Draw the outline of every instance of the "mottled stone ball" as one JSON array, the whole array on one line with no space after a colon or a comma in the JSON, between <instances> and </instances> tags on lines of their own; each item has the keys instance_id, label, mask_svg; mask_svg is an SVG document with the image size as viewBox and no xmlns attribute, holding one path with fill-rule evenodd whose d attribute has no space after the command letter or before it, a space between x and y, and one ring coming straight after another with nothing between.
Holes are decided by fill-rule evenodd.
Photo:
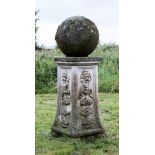
<instances>
[{"instance_id":1,"label":"mottled stone ball","mask_svg":"<svg viewBox=\"0 0 155 155\"><path fill-rule=\"evenodd\" d=\"M99 34L96 25L90 20L89 19L82 16L75 16L67 19L59 25L55 36L55 41L56 39L57 44L60 49L66 56L71 57L87 57L96 47L98 43L99 38Z\"/></svg>"}]
</instances>

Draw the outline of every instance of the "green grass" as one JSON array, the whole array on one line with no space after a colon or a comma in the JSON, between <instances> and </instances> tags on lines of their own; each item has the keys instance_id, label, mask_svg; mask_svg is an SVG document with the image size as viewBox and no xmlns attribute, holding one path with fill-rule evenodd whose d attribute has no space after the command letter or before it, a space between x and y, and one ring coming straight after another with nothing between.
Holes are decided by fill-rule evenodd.
<instances>
[{"instance_id":1,"label":"green grass","mask_svg":"<svg viewBox=\"0 0 155 155\"><path fill-rule=\"evenodd\" d=\"M36 138L36 155L118 155L119 139L118 133L119 123L119 118L118 110L119 106L118 101L118 93L113 94L109 93L100 93L99 96L99 106L100 120L106 131L106 137L99 138L93 141L88 141L78 138L76 138L76 139L65 136L56 137L51 135L51 126L53 123L55 117L56 111L56 94L40 94L36 95L36 132L35 130Z\"/></svg>"}]
</instances>

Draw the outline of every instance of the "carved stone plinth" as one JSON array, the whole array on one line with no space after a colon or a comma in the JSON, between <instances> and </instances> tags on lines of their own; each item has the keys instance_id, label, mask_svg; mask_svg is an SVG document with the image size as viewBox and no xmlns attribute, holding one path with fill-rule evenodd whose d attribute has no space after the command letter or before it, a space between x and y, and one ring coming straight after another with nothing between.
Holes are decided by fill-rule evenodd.
<instances>
[{"instance_id":1,"label":"carved stone plinth","mask_svg":"<svg viewBox=\"0 0 155 155\"><path fill-rule=\"evenodd\" d=\"M65 134L72 137L78 137L104 133L104 129L102 127L99 119L98 106L98 65L101 59L97 57L67 57L63 58L55 58L57 65L57 87L58 91L57 98L57 112L54 123L52 127L52 130L58 133Z\"/></svg>"}]
</instances>

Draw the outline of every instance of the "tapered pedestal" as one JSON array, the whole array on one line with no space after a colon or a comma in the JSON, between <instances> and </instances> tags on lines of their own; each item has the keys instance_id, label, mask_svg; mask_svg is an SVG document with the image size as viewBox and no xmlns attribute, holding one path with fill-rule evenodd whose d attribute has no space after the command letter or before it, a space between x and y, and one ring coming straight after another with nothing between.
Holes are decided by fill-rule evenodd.
<instances>
[{"instance_id":1,"label":"tapered pedestal","mask_svg":"<svg viewBox=\"0 0 155 155\"><path fill-rule=\"evenodd\" d=\"M63 58L55 58L57 65L57 94L57 111L54 124L53 123L52 129L54 132L65 134L71 137L77 137L86 136L104 133L104 130L100 123L98 109L98 65L101 59L97 57L67 57Z\"/></svg>"}]
</instances>

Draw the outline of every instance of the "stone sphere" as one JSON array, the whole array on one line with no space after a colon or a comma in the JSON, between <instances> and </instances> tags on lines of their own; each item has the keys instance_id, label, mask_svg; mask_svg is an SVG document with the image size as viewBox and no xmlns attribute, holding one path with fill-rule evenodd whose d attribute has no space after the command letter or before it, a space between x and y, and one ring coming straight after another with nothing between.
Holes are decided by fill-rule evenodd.
<instances>
[{"instance_id":1,"label":"stone sphere","mask_svg":"<svg viewBox=\"0 0 155 155\"><path fill-rule=\"evenodd\" d=\"M99 38L99 34L96 26L92 21L82 16L75 16L67 19L59 25L55 36L55 41L56 39L57 44L60 49L66 56L73 57L87 57L96 47L98 43Z\"/></svg>"}]
</instances>

